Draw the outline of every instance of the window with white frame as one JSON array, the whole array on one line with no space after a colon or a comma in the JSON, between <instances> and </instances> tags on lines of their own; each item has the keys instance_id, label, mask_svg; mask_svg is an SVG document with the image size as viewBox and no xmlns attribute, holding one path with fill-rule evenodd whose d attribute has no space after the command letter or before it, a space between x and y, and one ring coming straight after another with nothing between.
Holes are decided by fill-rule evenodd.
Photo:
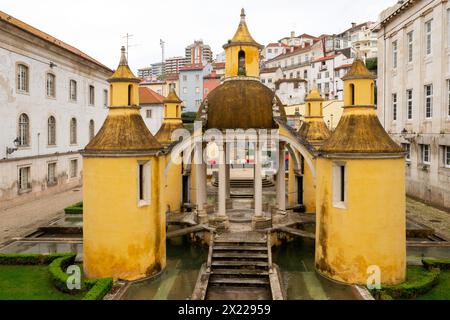
<instances>
[{"instance_id":1,"label":"window with white frame","mask_svg":"<svg viewBox=\"0 0 450 320\"><path fill-rule=\"evenodd\" d=\"M183 87L183 93L186 94L187 92L187 87Z\"/></svg>"},{"instance_id":2,"label":"window with white frame","mask_svg":"<svg viewBox=\"0 0 450 320\"><path fill-rule=\"evenodd\" d=\"M402 145L406 153L406 156L405 157L407 161L410 161L411 159L411 145L408 143L403 143Z\"/></svg>"},{"instance_id":3,"label":"window with white frame","mask_svg":"<svg viewBox=\"0 0 450 320\"><path fill-rule=\"evenodd\" d=\"M407 110L407 119L410 120L412 119L413 115L413 91L414 90L410 89L406 91Z\"/></svg>"},{"instance_id":4,"label":"window with white frame","mask_svg":"<svg viewBox=\"0 0 450 320\"><path fill-rule=\"evenodd\" d=\"M425 23L425 52L427 56L432 54L432 20L430 20Z\"/></svg>"},{"instance_id":5,"label":"window with white frame","mask_svg":"<svg viewBox=\"0 0 450 320\"><path fill-rule=\"evenodd\" d=\"M393 94L392 95L392 109L393 115L392 113L393 119L393 121L396 121L397 119L397 94L395 93Z\"/></svg>"},{"instance_id":6,"label":"window with white frame","mask_svg":"<svg viewBox=\"0 0 450 320\"><path fill-rule=\"evenodd\" d=\"M50 185L54 185L57 183L56 176L56 162L51 162L53 163L48 163L47 178L47 184Z\"/></svg>"},{"instance_id":7,"label":"window with white frame","mask_svg":"<svg viewBox=\"0 0 450 320\"><path fill-rule=\"evenodd\" d=\"M108 107L108 90L104 89L106 90L103 90L103 105L105 108Z\"/></svg>"},{"instance_id":8,"label":"window with white frame","mask_svg":"<svg viewBox=\"0 0 450 320\"><path fill-rule=\"evenodd\" d=\"M195 87L195 93L200 93L200 88L199 87Z\"/></svg>"},{"instance_id":9,"label":"window with white frame","mask_svg":"<svg viewBox=\"0 0 450 320\"><path fill-rule=\"evenodd\" d=\"M18 92L27 93L29 92L29 69L26 65L22 64L18 64L17 67L17 88Z\"/></svg>"},{"instance_id":10,"label":"window with white frame","mask_svg":"<svg viewBox=\"0 0 450 320\"><path fill-rule=\"evenodd\" d=\"M425 117L427 118L431 118L433 113L433 88L431 84L425 86Z\"/></svg>"},{"instance_id":11,"label":"window with white frame","mask_svg":"<svg viewBox=\"0 0 450 320\"><path fill-rule=\"evenodd\" d=\"M92 85L90 85L89 88L89 105L94 105L95 103L95 87Z\"/></svg>"},{"instance_id":12,"label":"window with white frame","mask_svg":"<svg viewBox=\"0 0 450 320\"><path fill-rule=\"evenodd\" d=\"M70 159L69 172L70 178L76 178L78 174L78 159L72 159L71 161Z\"/></svg>"},{"instance_id":13,"label":"window with white frame","mask_svg":"<svg viewBox=\"0 0 450 320\"><path fill-rule=\"evenodd\" d=\"M347 167L345 162L333 162L332 191L333 189L333 207L342 208L346 208L347 200Z\"/></svg>"},{"instance_id":14,"label":"window with white frame","mask_svg":"<svg viewBox=\"0 0 450 320\"><path fill-rule=\"evenodd\" d=\"M18 185L19 191L26 191L31 189L30 168L28 165L27 167L23 167L19 168L18 176L19 174L18 181Z\"/></svg>"},{"instance_id":15,"label":"window with white frame","mask_svg":"<svg viewBox=\"0 0 450 320\"><path fill-rule=\"evenodd\" d=\"M430 145L426 144L422 144L421 147L422 159L422 163L424 164L428 164L428 166L431 162Z\"/></svg>"},{"instance_id":16,"label":"window with white frame","mask_svg":"<svg viewBox=\"0 0 450 320\"><path fill-rule=\"evenodd\" d=\"M413 60L413 31L412 31L407 34L407 42L408 62L412 62Z\"/></svg>"},{"instance_id":17,"label":"window with white frame","mask_svg":"<svg viewBox=\"0 0 450 320\"><path fill-rule=\"evenodd\" d=\"M56 120L54 116L50 116L48 119L48 144L49 146L53 146L56 145Z\"/></svg>"},{"instance_id":18,"label":"window with white frame","mask_svg":"<svg viewBox=\"0 0 450 320\"><path fill-rule=\"evenodd\" d=\"M77 144L77 122L76 118L72 118L70 121L70 144Z\"/></svg>"},{"instance_id":19,"label":"window with white frame","mask_svg":"<svg viewBox=\"0 0 450 320\"><path fill-rule=\"evenodd\" d=\"M397 42L398 41L394 41L392 44L392 54L393 64L392 62L393 68L397 68L398 49Z\"/></svg>"},{"instance_id":20,"label":"window with white frame","mask_svg":"<svg viewBox=\"0 0 450 320\"><path fill-rule=\"evenodd\" d=\"M77 82L74 80L70 80L69 83L69 99L72 101L76 101L77 99Z\"/></svg>"},{"instance_id":21,"label":"window with white frame","mask_svg":"<svg viewBox=\"0 0 450 320\"><path fill-rule=\"evenodd\" d=\"M52 73L47 73L46 82L46 93L47 97L51 98L55 98L56 94L54 93L56 92L55 87L55 75L51 74Z\"/></svg>"},{"instance_id":22,"label":"window with white frame","mask_svg":"<svg viewBox=\"0 0 450 320\"><path fill-rule=\"evenodd\" d=\"M138 184L138 206L142 206L149 205L151 201L151 188L150 184L151 180L151 168L150 161L138 161L137 172L138 170L138 178L137 176Z\"/></svg>"},{"instance_id":23,"label":"window with white frame","mask_svg":"<svg viewBox=\"0 0 450 320\"><path fill-rule=\"evenodd\" d=\"M30 124L28 116L24 113L19 116L18 129L18 134L19 144L17 144L21 147L26 147L30 145Z\"/></svg>"},{"instance_id":24,"label":"window with white frame","mask_svg":"<svg viewBox=\"0 0 450 320\"><path fill-rule=\"evenodd\" d=\"M444 164L445 168L450 168L450 146L445 146L443 147L444 159Z\"/></svg>"}]
</instances>

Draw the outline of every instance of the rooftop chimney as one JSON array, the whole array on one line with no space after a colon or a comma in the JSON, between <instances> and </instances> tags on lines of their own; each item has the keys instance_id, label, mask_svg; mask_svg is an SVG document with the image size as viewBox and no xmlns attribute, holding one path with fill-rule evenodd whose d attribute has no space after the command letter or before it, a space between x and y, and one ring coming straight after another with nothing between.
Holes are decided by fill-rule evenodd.
<instances>
[{"instance_id":1,"label":"rooftop chimney","mask_svg":"<svg viewBox=\"0 0 450 320\"><path fill-rule=\"evenodd\" d=\"M352 24L352 28L356 27L357 24L354 22L352 22L351 26Z\"/></svg>"}]
</instances>

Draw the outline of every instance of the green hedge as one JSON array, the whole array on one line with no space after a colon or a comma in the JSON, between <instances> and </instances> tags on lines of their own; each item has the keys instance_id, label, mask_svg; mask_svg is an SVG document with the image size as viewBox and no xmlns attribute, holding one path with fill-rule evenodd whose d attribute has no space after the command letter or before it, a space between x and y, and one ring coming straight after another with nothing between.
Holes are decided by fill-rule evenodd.
<instances>
[{"instance_id":1,"label":"green hedge","mask_svg":"<svg viewBox=\"0 0 450 320\"><path fill-rule=\"evenodd\" d=\"M49 269L51 280L54 286L59 290L66 293L75 293L75 290L70 290L67 286L67 280L69 276L65 271L67 267L75 263L76 254L68 254L68 255L56 259L49 265Z\"/></svg>"},{"instance_id":2,"label":"green hedge","mask_svg":"<svg viewBox=\"0 0 450 320\"><path fill-rule=\"evenodd\" d=\"M69 276L66 272L67 267L75 263L76 254L70 253L48 254L47 255L39 254L0 254L0 265L49 265L50 279L53 285L62 292L71 294L79 293L79 290L69 290L67 286L67 280ZM84 280L81 285L81 290L88 290L82 300L100 300L111 290L113 283L113 278L99 278L101 279L88 280Z\"/></svg>"},{"instance_id":3,"label":"green hedge","mask_svg":"<svg viewBox=\"0 0 450 320\"><path fill-rule=\"evenodd\" d=\"M52 263L56 259L67 256L67 254L51 254L47 255L35 254L17 254L0 254L0 265L46 265Z\"/></svg>"},{"instance_id":4,"label":"green hedge","mask_svg":"<svg viewBox=\"0 0 450 320\"><path fill-rule=\"evenodd\" d=\"M425 267L425 268L429 270L434 268L438 268L441 270L450 270L450 259L439 259L426 258L422 259L422 262Z\"/></svg>"},{"instance_id":5,"label":"green hedge","mask_svg":"<svg viewBox=\"0 0 450 320\"><path fill-rule=\"evenodd\" d=\"M401 284L392 286L386 286L379 290L372 291L372 293L376 299L382 300L397 299L412 299L431 290L439 281L440 270L436 268L428 270L421 267L415 267L408 269L408 273L412 273L412 277L405 282Z\"/></svg>"},{"instance_id":6,"label":"green hedge","mask_svg":"<svg viewBox=\"0 0 450 320\"><path fill-rule=\"evenodd\" d=\"M65 208L64 210L66 214L82 214L83 212L83 202L80 202Z\"/></svg>"},{"instance_id":7,"label":"green hedge","mask_svg":"<svg viewBox=\"0 0 450 320\"><path fill-rule=\"evenodd\" d=\"M113 283L113 279L111 278L100 278L102 279L92 280L86 280L85 282L88 287L90 287L90 289L84 297L83 300L102 300L105 295L111 290Z\"/></svg>"},{"instance_id":8,"label":"green hedge","mask_svg":"<svg viewBox=\"0 0 450 320\"><path fill-rule=\"evenodd\" d=\"M67 255L67 256L59 258L55 260L49 265L49 269L51 276L52 282L56 288L63 292L68 293L76 293L76 290L70 290L67 286L67 280L69 276L65 271L69 265L74 264L76 255ZM109 291L112 287L113 283L113 278L99 278L101 279L88 280L84 280L81 286L81 290L89 290L83 298L83 300L101 300Z\"/></svg>"}]
</instances>

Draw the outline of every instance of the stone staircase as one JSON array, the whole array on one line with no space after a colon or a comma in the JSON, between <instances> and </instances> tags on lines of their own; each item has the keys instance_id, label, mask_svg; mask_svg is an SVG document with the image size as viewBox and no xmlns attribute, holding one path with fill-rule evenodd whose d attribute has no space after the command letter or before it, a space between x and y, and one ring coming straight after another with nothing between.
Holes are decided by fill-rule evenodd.
<instances>
[{"instance_id":1,"label":"stone staircase","mask_svg":"<svg viewBox=\"0 0 450 320\"><path fill-rule=\"evenodd\" d=\"M254 181L255 180L251 179L239 178L241 179L230 179L230 187L233 188L253 188L254 186ZM263 188L269 188L275 186L275 184L270 180L266 178L263 178L262 181ZM212 186L217 187L219 186L219 183L218 172L213 172Z\"/></svg>"},{"instance_id":2,"label":"stone staircase","mask_svg":"<svg viewBox=\"0 0 450 320\"><path fill-rule=\"evenodd\" d=\"M269 280L269 272L268 249L266 241L238 242L223 241L219 240L214 243L213 248L211 266L211 275L209 281L210 286L222 286L267 287L270 285Z\"/></svg>"},{"instance_id":3,"label":"stone staircase","mask_svg":"<svg viewBox=\"0 0 450 320\"><path fill-rule=\"evenodd\" d=\"M270 235L251 231L241 232L225 233L218 235L213 235L209 248L208 259L206 263L202 265L194 291L191 297L192 300L283 300L284 298L278 266L272 263Z\"/></svg>"}]
</instances>

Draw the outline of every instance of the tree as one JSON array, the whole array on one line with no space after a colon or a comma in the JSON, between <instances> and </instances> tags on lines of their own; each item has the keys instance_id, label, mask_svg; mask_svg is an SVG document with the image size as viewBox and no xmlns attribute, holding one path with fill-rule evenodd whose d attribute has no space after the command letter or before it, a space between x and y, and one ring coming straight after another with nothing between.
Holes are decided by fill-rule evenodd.
<instances>
[{"instance_id":1,"label":"tree","mask_svg":"<svg viewBox=\"0 0 450 320\"><path fill-rule=\"evenodd\" d=\"M366 66L368 70L376 74L377 72L377 59L378 61L377 57L373 57L375 58L370 58L366 59Z\"/></svg>"},{"instance_id":2,"label":"tree","mask_svg":"<svg viewBox=\"0 0 450 320\"><path fill-rule=\"evenodd\" d=\"M181 116L183 123L194 123L195 120L197 116L197 113L195 112L183 112Z\"/></svg>"}]
</instances>

